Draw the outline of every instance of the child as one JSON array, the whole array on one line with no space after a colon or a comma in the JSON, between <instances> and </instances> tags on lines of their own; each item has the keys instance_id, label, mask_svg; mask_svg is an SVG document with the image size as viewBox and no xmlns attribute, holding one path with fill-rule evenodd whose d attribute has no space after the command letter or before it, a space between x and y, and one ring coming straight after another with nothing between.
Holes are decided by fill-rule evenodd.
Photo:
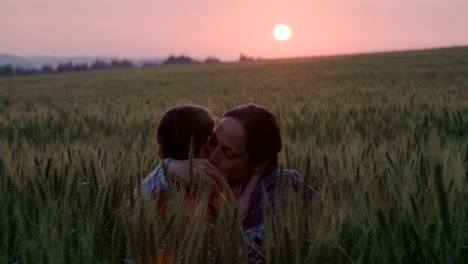
<instances>
[{"instance_id":1,"label":"child","mask_svg":"<svg viewBox=\"0 0 468 264\"><path fill-rule=\"evenodd\" d=\"M192 158L206 158L206 144L214 129L214 118L208 110L202 107L193 105L185 105L173 108L166 113L161 119L157 129L158 156L164 160L164 165L168 165L172 159L181 160L187 160L190 156L190 151L192 151ZM164 169L162 163L142 182L143 190L143 194L147 197L155 197L159 195L159 211L166 216L167 213L167 199L164 198L161 192L168 188L166 180L159 171ZM188 190L186 193L186 204L189 214L193 215L196 199ZM210 198L209 214L214 215L216 210L218 200L216 195L213 193Z\"/></svg>"}]
</instances>

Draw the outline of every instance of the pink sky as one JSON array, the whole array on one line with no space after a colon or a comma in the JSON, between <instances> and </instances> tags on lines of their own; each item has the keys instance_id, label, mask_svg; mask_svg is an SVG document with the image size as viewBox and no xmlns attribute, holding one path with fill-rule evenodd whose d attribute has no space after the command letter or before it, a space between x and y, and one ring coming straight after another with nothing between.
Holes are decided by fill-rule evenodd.
<instances>
[{"instance_id":1,"label":"pink sky","mask_svg":"<svg viewBox=\"0 0 468 264\"><path fill-rule=\"evenodd\" d=\"M197 58L212 56L225 60L238 59L240 52L252 56L270 58L307 56L434 47L468 45L468 0L291 0L287 1L253 0L249 1L237 0L57 0L0 0L0 53L28 56L35 55L82 56L165 57L170 54L179 55L183 54ZM290 41L280 42L272 37L273 26L282 23L288 24L294 33Z\"/></svg>"}]
</instances>

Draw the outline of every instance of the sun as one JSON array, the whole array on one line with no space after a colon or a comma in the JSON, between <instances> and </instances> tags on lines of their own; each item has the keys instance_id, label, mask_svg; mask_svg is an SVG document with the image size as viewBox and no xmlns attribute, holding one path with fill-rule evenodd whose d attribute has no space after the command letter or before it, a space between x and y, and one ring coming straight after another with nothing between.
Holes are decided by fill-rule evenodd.
<instances>
[{"instance_id":1,"label":"sun","mask_svg":"<svg viewBox=\"0 0 468 264\"><path fill-rule=\"evenodd\" d=\"M282 41L284 41L289 40L292 34L291 28L288 25L284 24L278 24L280 25L276 25L273 30L273 35L277 40Z\"/></svg>"}]
</instances>

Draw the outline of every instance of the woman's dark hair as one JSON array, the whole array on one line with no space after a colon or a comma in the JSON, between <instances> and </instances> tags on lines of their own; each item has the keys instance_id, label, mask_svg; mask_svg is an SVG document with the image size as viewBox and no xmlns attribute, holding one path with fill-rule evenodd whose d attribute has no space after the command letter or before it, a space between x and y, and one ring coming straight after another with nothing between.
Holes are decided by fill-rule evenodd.
<instances>
[{"instance_id":1,"label":"woman's dark hair","mask_svg":"<svg viewBox=\"0 0 468 264\"><path fill-rule=\"evenodd\" d=\"M214 119L211 113L206 109L202 107L193 105L186 105L173 108L167 112L161 119L157 129L157 141L159 145L159 153L162 159L171 158L179 160L184 160L189 158L189 152L191 147L193 147L193 154L196 155L200 152L201 147L205 144L209 136L213 133L214 123Z\"/></svg>"},{"instance_id":2,"label":"woman's dark hair","mask_svg":"<svg viewBox=\"0 0 468 264\"><path fill-rule=\"evenodd\" d=\"M260 106L253 104L246 104L234 108L226 112L223 116L233 118L239 121L245 130L246 134L246 140L247 150L250 154L250 162L253 163L268 160L267 166L263 175L269 175L278 165L278 154L281 150L282 146L282 139L279 125L274 114L268 110Z\"/></svg>"}]
</instances>

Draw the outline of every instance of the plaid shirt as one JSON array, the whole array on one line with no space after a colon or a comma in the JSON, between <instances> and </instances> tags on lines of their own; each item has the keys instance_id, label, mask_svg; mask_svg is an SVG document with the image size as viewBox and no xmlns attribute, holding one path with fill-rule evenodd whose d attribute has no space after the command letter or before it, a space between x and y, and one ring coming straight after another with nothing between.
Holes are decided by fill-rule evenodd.
<instances>
[{"instance_id":1,"label":"plaid shirt","mask_svg":"<svg viewBox=\"0 0 468 264\"><path fill-rule=\"evenodd\" d=\"M263 177L256 187L251 197L247 216L244 218L243 223L244 234L246 241L262 254L266 254L263 249L263 244L265 240L264 212L264 194L267 194L267 199L274 213L275 213L277 206L277 195L284 197L288 188L293 188L293 190L298 191L302 185L302 178L298 172L294 170L285 170L275 169L270 175ZM314 199L318 198L320 194L316 190L309 186L307 186L306 202L310 202ZM251 263L261 263L260 259L254 252L249 252L249 259ZM280 201L284 199L279 199Z\"/></svg>"}]
</instances>

